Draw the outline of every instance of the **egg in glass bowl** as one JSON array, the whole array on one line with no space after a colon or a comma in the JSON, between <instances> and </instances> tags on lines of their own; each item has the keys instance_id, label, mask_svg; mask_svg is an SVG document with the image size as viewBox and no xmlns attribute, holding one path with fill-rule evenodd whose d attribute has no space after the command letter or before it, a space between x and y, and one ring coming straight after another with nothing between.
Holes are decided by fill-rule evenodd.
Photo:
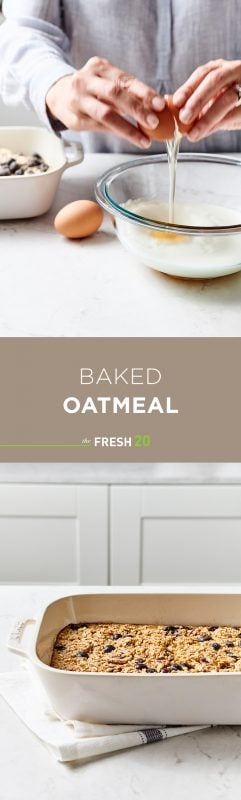
<instances>
[{"instance_id":1,"label":"egg in glass bowl","mask_svg":"<svg viewBox=\"0 0 241 800\"><path fill-rule=\"evenodd\" d=\"M241 269L241 160L233 157L204 154L187 154L183 153L178 156L177 167L176 187L173 222L169 222L169 170L167 157L163 155L147 156L128 161L106 172L96 183L96 197L99 202L115 219L117 234L122 245L140 261L148 266L167 274L178 277L202 279L218 277L237 272Z\"/></svg>"}]
</instances>

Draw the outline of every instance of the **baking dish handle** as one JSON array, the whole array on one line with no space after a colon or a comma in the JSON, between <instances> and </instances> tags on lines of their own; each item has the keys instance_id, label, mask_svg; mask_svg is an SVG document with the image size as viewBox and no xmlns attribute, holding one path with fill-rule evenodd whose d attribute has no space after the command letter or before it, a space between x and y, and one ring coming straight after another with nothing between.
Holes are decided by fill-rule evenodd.
<instances>
[{"instance_id":1,"label":"baking dish handle","mask_svg":"<svg viewBox=\"0 0 241 800\"><path fill-rule=\"evenodd\" d=\"M62 139L65 151L66 158L66 162L63 168L64 171L70 167L80 164L83 160L84 156L84 151L81 143L79 142L63 139Z\"/></svg>"},{"instance_id":2,"label":"baking dish handle","mask_svg":"<svg viewBox=\"0 0 241 800\"><path fill-rule=\"evenodd\" d=\"M23 657L28 658L28 653L21 645L23 635L26 628L28 626L36 623L36 619L31 619L27 618L27 619L16 621L10 634L7 645L8 649Z\"/></svg>"}]
</instances>

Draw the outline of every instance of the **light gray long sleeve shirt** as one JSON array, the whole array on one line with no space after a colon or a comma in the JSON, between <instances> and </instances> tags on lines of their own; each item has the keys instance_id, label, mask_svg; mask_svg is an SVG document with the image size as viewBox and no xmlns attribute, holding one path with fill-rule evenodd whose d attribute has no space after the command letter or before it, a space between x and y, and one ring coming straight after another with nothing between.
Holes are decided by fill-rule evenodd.
<instances>
[{"instance_id":1,"label":"light gray long sleeve shirt","mask_svg":"<svg viewBox=\"0 0 241 800\"><path fill-rule=\"evenodd\" d=\"M151 0L18 0L3 0L3 12L6 20L0 28L0 89L4 102L14 104L21 100L36 111L41 121L49 125L45 103L46 94L53 83L62 77L82 67L92 55L105 57L124 70L132 73L162 94L171 93L183 83L197 66L211 59L241 59L241 0ZM183 149L203 151L239 151L241 147L241 131L216 133L195 145L183 139ZM85 133L80 136L86 149L91 151L140 152L138 148L110 134L94 133ZM155 142L149 152L160 152L161 146Z\"/></svg>"}]
</instances>

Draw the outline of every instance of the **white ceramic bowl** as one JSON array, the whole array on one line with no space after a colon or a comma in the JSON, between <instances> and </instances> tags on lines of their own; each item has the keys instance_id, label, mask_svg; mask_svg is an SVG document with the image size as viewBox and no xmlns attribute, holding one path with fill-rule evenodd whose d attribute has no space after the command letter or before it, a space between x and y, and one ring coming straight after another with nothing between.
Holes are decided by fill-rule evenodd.
<instances>
[{"instance_id":1,"label":"white ceramic bowl","mask_svg":"<svg viewBox=\"0 0 241 800\"><path fill-rule=\"evenodd\" d=\"M34 152L39 152L43 158L52 168L47 172L40 174L0 177L0 220L35 217L44 214L51 207L61 177L64 171L73 165L81 163L83 159L83 150L80 144L66 142L46 129L39 127L13 127L0 127L0 148L5 147L16 153L23 153L30 156Z\"/></svg>"},{"instance_id":2,"label":"white ceramic bowl","mask_svg":"<svg viewBox=\"0 0 241 800\"><path fill-rule=\"evenodd\" d=\"M99 723L154 724L241 724L241 673L226 673L222 672L165 674L83 673L55 669L49 666L56 636L63 627L73 622L130 622L135 623L208 625L241 625L241 594L233 593L218 594L198 593L193 594L158 592L140 593L119 589L115 592L89 593L61 598L47 606L42 612L37 622L32 620L33 627L30 646L26 651L21 642L28 619L16 624L9 641L10 649L30 659L33 668L45 689L52 706L59 715L66 719L76 719Z\"/></svg>"}]
</instances>

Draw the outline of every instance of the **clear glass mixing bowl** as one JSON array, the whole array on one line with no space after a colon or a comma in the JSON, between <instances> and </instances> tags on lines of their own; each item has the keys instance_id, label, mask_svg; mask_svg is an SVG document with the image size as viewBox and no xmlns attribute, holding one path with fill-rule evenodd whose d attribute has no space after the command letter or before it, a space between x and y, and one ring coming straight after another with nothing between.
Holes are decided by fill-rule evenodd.
<instances>
[{"instance_id":1,"label":"clear glass mixing bowl","mask_svg":"<svg viewBox=\"0 0 241 800\"><path fill-rule=\"evenodd\" d=\"M236 272L241 269L241 160L231 157L196 154L180 154L177 163L175 209L176 214L174 224L168 222L169 171L167 157L163 155L147 156L125 162L105 173L96 183L96 197L102 207L115 217L117 232L119 238L124 247L145 264L167 274L193 278L211 278Z\"/></svg>"}]
</instances>

